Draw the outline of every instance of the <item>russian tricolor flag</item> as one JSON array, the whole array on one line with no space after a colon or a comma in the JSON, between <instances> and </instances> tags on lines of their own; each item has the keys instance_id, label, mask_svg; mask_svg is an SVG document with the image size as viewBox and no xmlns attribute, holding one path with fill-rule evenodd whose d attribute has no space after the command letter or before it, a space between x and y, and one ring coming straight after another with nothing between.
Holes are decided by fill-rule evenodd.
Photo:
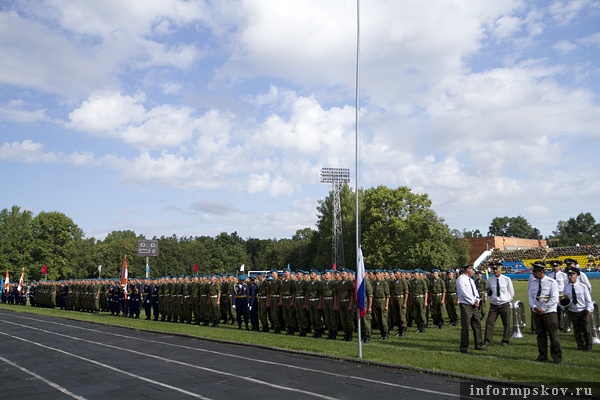
<instances>
[{"instance_id":1,"label":"russian tricolor flag","mask_svg":"<svg viewBox=\"0 0 600 400\"><path fill-rule=\"evenodd\" d=\"M363 256L361 247L358 251L358 262L356 274L355 289L356 302L360 317L362 318L366 312L366 306L365 283L364 279L365 275L365 270Z\"/></svg>"}]
</instances>

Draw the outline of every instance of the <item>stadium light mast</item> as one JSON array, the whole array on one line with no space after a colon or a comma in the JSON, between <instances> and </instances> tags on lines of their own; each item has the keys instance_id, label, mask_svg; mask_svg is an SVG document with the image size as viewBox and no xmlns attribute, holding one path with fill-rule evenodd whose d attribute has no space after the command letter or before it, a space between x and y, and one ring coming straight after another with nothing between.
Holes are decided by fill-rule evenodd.
<instances>
[{"instance_id":1,"label":"stadium light mast","mask_svg":"<svg viewBox=\"0 0 600 400\"><path fill-rule=\"evenodd\" d=\"M343 183L349 183L350 179L350 172L348 168L321 168L321 183L331 183L332 185L333 208L332 217L332 253L333 263L340 268L344 265L344 260L343 241L340 196L340 189Z\"/></svg>"}]
</instances>

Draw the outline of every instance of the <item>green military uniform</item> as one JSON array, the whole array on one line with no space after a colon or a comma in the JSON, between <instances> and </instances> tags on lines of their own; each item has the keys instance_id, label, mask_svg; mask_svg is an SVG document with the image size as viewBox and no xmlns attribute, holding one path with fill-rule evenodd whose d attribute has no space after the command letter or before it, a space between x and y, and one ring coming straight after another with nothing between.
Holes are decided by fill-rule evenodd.
<instances>
[{"instance_id":1,"label":"green military uniform","mask_svg":"<svg viewBox=\"0 0 600 400\"><path fill-rule=\"evenodd\" d=\"M337 284L338 302L337 308L339 313L340 326L344 333L344 341L352 341L352 338L354 330L354 316L355 295L353 282L348 278L350 271L343 269L342 272L342 280Z\"/></svg>"},{"instance_id":2,"label":"green military uniform","mask_svg":"<svg viewBox=\"0 0 600 400\"><path fill-rule=\"evenodd\" d=\"M208 296L209 320L212 320L212 326L214 327L218 326L219 319L220 313L220 304L221 284L214 277L208 286Z\"/></svg>"},{"instance_id":3,"label":"green military uniform","mask_svg":"<svg viewBox=\"0 0 600 400\"><path fill-rule=\"evenodd\" d=\"M165 310L167 318L166 319L167 322L171 322L173 318L173 313L175 298L175 284L174 282L175 278L167 278L167 282L165 286Z\"/></svg>"},{"instance_id":4,"label":"green military uniform","mask_svg":"<svg viewBox=\"0 0 600 400\"><path fill-rule=\"evenodd\" d=\"M193 311L192 296L193 288L193 284L187 277L185 282L183 290L182 317L182 323L191 324Z\"/></svg>"},{"instance_id":5,"label":"green military uniform","mask_svg":"<svg viewBox=\"0 0 600 400\"><path fill-rule=\"evenodd\" d=\"M438 276L439 270L435 269L432 272L432 277L430 281L430 287L429 300L431 311L433 323L437 329L442 329L444 324L443 317L443 312L442 307L445 302L446 290L445 282Z\"/></svg>"},{"instance_id":6,"label":"green military uniform","mask_svg":"<svg viewBox=\"0 0 600 400\"><path fill-rule=\"evenodd\" d=\"M390 301L393 324L398 326L398 332L395 336L405 336L407 325L407 306L409 290L407 281L401 276L401 272L396 271L396 278L390 281Z\"/></svg>"},{"instance_id":7,"label":"green military uniform","mask_svg":"<svg viewBox=\"0 0 600 400\"><path fill-rule=\"evenodd\" d=\"M322 282L316 279L316 275L321 273L315 270L311 270L311 281L306 284L305 291L306 295L305 302L305 307L308 308L311 325L314 330L313 338L321 338L323 323L321 317L321 311L323 304L323 297Z\"/></svg>"},{"instance_id":8,"label":"green military uniform","mask_svg":"<svg viewBox=\"0 0 600 400\"><path fill-rule=\"evenodd\" d=\"M208 282L206 277L203 277L203 281L201 285L199 293L200 293L200 308L203 322L203 326L208 326L211 321L210 309L209 302L209 290L210 282Z\"/></svg>"},{"instance_id":9,"label":"green military uniform","mask_svg":"<svg viewBox=\"0 0 600 400\"><path fill-rule=\"evenodd\" d=\"M221 290L220 313L220 317L223 321L223 323L227 323L233 321L232 308L232 302L231 298L232 286L226 275L221 282Z\"/></svg>"},{"instance_id":10,"label":"green military uniform","mask_svg":"<svg viewBox=\"0 0 600 400\"><path fill-rule=\"evenodd\" d=\"M381 278L382 273L378 271L376 280L373 284L373 317L375 325L377 326L381 333L380 340L388 340L389 336L388 316L390 293L389 287L387 281Z\"/></svg>"},{"instance_id":11,"label":"green military uniform","mask_svg":"<svg viewBox=\"0 0 600 400\"><path fill-rule=\"evenodd\" d=\"M200 290L201 284L197 276L192 279L191 303L192 305L192 312L195 325L199 325L202 318L200 300Z\"/></svg>"},{"instance_id":12,"label":"green military uniform","mask_svg":"<svg viewBox=\"0 0 600 400\"><path fill-rule=\"evenodd\" d=\"M257 297L258 295L258 312L259 320L262 326L262 332L269 333L268 313L269 309L268 304L270 293L270 286L269 282L264 279L264 274L259 272Z\"/></svg>"},{"instance_id":13,"label":"green military uniform","mask_svg":"<svg viewBox=\"0 0 600 400\"><path fill-rule=\"evenodd\" d=\"M361 318L362 334L362 341L365 343L370 343L370 339L372 330L371 324L372 318L372 311L373 291L373 287L372 282L368 279L364 279L365 287L365 303L366 311L365 315Z\"/></svg>"},{"instance_id":14,"label":"green military uniform","mask_svg":"<svg viewBox=\"0 0 600 400\"><path fill-rule=\"evenodd\" d=\"M425 280L421 279L417 277L418 272L414 272L409 286L412 311L414 320L417 325L417 332L421 333L425 333L425 323L426 319L425 312L425 303L427 299L428 288Z\"/></svg>"},{"instance_id":15,"label":"green military uniform","mask_svg":"<svg viewBox=\"0 0 600 400\"><path fill-rule=\"evenodd\" d=\"M280 285L279 298L279 304L281 305L282 309L284 324L286 328L286 335L293 335L297 325L296 323L295 302L295 298L296 282L291 278L289 268L284 271L285 276Z\"/></svg>"},{"instance_id":16,"label":"green military uniform","mask_svg":"<svg viewBox=\"0 0 600 400\"><path fill-rule=\"evenodd\" d=\"M308 283L305 279L301 278L296 282L296 288L295 303L296 317L300 332L299 336L305 337L309 329L309 325L310 319L308 311L305 307L306 290L306 286ZM303 276L307 273L304 271L299 271Z\"/></svg>"},{"instance_id":17,"label":"green military uniform","mask_svg":"<svg viewBox=\"0 0 600 400\"><path fill-rule=\"evenodd\" d=\"M159 308L160 320L165 322L166 318L166 301L167 303L166 294L166 286L165 278L161 278L160 281L158 294Z\"/></svg>"},{"instance_id":18,"label":"green military uniform","mask_svg":"<svg viewBox=\"0 0 600 400\"><path fill-rule=\"evenodd\" d=\"M271 318L274 330L274 333L278 334L281 333L281 310L279 304L280 291L281 285L281 281L278 277L276 273L278 271L272 271L273 277L273 281L271 282L270 299L270 306Z\"/></svg>"},{"instance_id":19,"label":"green military uniform","mask_svg":"<svg viewBox=\"0 0 600 400\"><path fill-rule=\"evenodd\" d=\"M337 336L337 331L338 327L337 322L337 314L334 309L334 307L337 295L337 282L334 280L329 278L322 282L323 298L323 308L324 324L329 333L327 339L335 340ZM330 278L331 271L327 274Z\"/></svg>"},{"instance_id":20,"label":"green military uniform","mask_svg":"<svg viewBox=\"0 0 600 400\"><path fill-rule=\"evenodd\" d=\"M481 320L483 320L487 314L489 308L489 304L487 296L486 288L487 282L481 275L481 273L477 273L477 279L475 280L475 284L481 300L479 308L481 316Z\"/></svg>"},{"instance_id":21,"label":"green military uniform","mask_svg":"<svg viewBox=\"0 0 600 400\"><path fill-rule=\"evenodd\" d=\"M457 300L456 281L453 275L451 279L447 274L446 285L447 296L446 299L446 311L448 315L449 321L450 326L457 326L458 315L457 310ZM449 275L450 271L447 272Z\"/></svg>"}]
</instances>

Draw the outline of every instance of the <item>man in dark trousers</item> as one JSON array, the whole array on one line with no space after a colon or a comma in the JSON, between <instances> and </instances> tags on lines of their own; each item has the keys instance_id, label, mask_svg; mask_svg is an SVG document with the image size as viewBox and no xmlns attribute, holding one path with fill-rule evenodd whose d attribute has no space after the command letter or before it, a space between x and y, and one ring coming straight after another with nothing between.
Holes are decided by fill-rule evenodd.
<instances>
[{"instance_id":1,"label":"man in dark trousers","mask_svg":"<svg viewBox=\"0 0 600 400\"><path fill-rule=\"evenodd\" d=\"M545 263L539 261L535 261L532 266L534 279L530 279L528 293L530 309L533 311L532 316L537 335L538 355L535 361L545 362L548 358L548 338L550 341L550 350L552 358L556 364L562 363L562 352L558 334L558 324L557 307L559 299L558 284L554 279L550 278L545 275Z\"/></svg>"},{"instance_id":2,"label":"man in dark trousers","mask_svg":"<svg viewBox=\"0 0 600 400\"><path fill-rule=\"evenodd\" d=\"M476 350L485 350L486 348L482 341L481 324L481 316L479 307L481 300L474 281L472 278L475 273L472 263L463 267L463 272L456 282L457 290L457 294L461 316L461 336L460 349L461 353L468 353L469 339L469 326L472 328Z\"/></svg>"}]
</instances>

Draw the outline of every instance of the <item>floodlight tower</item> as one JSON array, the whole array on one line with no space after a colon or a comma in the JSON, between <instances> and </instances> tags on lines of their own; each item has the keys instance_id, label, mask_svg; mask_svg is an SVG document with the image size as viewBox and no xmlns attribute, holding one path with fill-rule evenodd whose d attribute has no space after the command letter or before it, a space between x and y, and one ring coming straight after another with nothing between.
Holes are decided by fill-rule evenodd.
<instances>
[{"instance_id":1,"label":"floodlight tower","mask_svg":"<svg viewBox=\"0 0 600 400\"><path fill-rule=\"evenodd\" d=\"M350 172L348 168L321 168L321 183L331 183L332 185L333 204L332 221L332 253L333 263L341 268L344 264L343 238L342 233L342 220L341 215L340 192L341 184L350 182Z\"/></svg>"}]
</instances>

